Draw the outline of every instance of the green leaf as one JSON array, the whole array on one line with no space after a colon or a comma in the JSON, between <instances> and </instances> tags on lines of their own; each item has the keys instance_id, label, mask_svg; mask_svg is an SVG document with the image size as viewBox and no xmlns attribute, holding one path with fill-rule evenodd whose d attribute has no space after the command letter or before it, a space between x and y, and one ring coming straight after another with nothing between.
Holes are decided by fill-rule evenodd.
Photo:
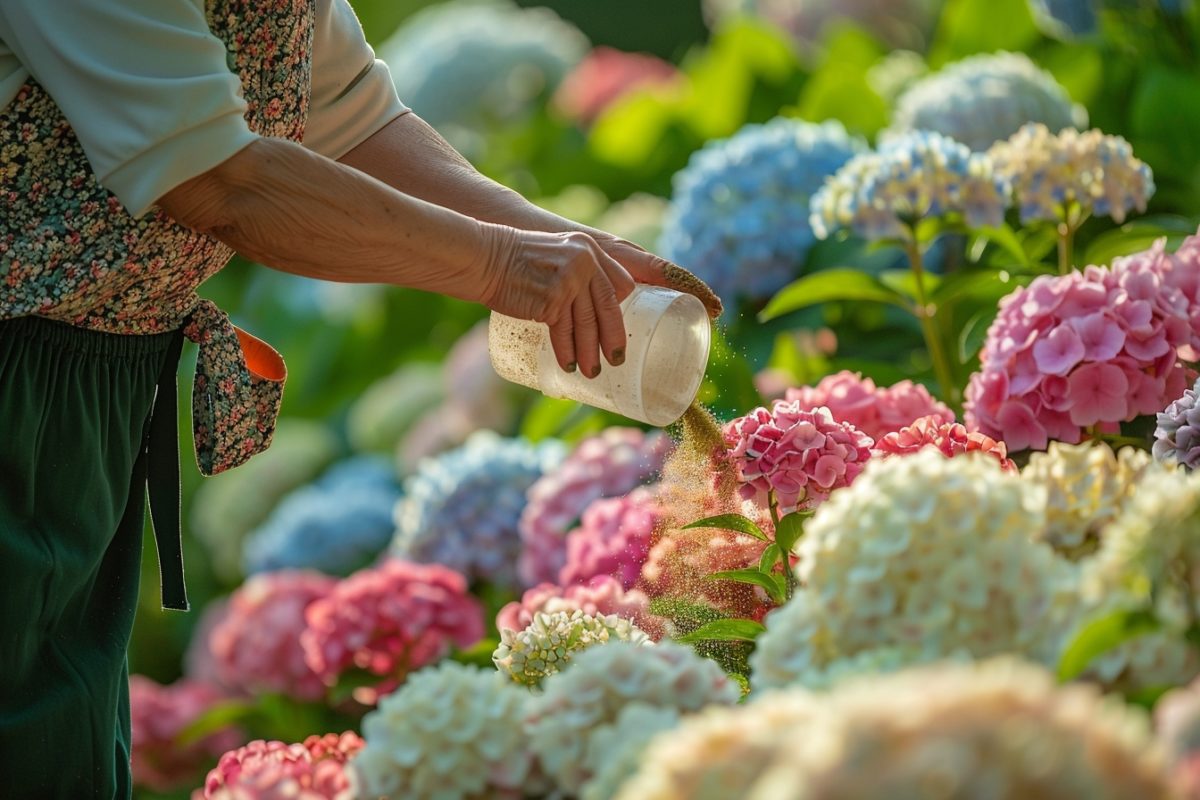
<instances>
[{"instance_id":1,"label":"green leaf","mask_svg":"<svg viewBox=\"0 0 1200 800\"><path fill-rule=\"evenodd\" d=\"M880 282L889 288L915 301L918 297L916 277L910 268L883 270L879 275ZM938 276L927 272L923 274L923 285L926 297L929 298L943 280Z\"/></svg>"},{"instance_id":2,"label":"green leaf","mask_svg":"<svg viewBox=\"0 0 1200 800\"><path fill-rule=\"evenodd\" d=\"M784 555L791 552L795 544L802 536L804 532L804 524L807 519L812 516L811 512L793 512L782 517L776 529L775 541Z\"/></svg>"},{"instance_id":3,"label":"green leaf","mask_svg":"<svg viewBox=\"0 0 1200 800\"><path fill-rule=\"evenodd\" d=\"M777 544L771 544L764 550L759 563L759 570L763 572L770 572L779 561L781 556L781 550Z\"/></svg>"},{"instance_id":4,"label":"green leaf","mask_svg":"<svg viewBox=\"0 0 1200 800\"><path fill-rule=\"evenodd\" d=\"M931 64L936 67L971 54L1003 50L1021 51L1037 41L1038 33L1028 3L1024 0L948 0L942 12L930 59Z\"/></svg>"},{"instance_id":5,"label":"green leaf","mask_svg":"<svg viewBox=\"0 0 1200 800\"><path fill-rule=\"evenodd\" d=\"M698 629L676 639L678 643L691 644L703 641L734 641L753 642L766 629L762 624L752 620L728 618L716 620L703 625Z\"/></svg>"},{"instance_id":6,"label":"green leaf","mask_svg":"<svg viewBox=\"0 0 1200 800\"><path fill-rule=\"evenodd\" d=\"M492 656L499 644L498 640L494 638L486 638L464 650L456 650L451 654L450 659L459 663L483 667L493 667Z\"/></svg>"},{"instance_id":7,"label":"green leaf","mask_svg":"<svg viewBox=\"0 0 1200 800\"><path fill-rule=\"evenodd\" d=\"M753 521L739 514L723 514L702 519L683 526L683 529L700 528L715 528L742 533L765 542L771 541Z\"/></svg>"},{"instance_id":8,"label":"green leaf","mask_svg":"<svg viewBox=\"0 0 1200 800\"><path fill-rule=\"evenodd\" d=\"M1117 229L1108 231L1096 237L1087 248L1080 266L1088 264L1103 265L1110 264L1114 258L1142 251L1150 247L1160 238L1167 237L1167 249L1174 249L1188 236L1196 233L1196 222L1180 217L1152 217L1124 225Z\"/></svg>"},{"instance_id":9,"label":"green leaf","mask_svg":"<svg viewBox=\"0 0 1200 800\"><path fill-rule=\"evenodd\" d=\"M979 238L993 243L1000 247L1015 259L1017 265L1026 266L1030 260L1015 232L1007 224L1003 224L999 227L983 227L973 229L973 233Z\"/></svg>"},{"instance_id":10,"label":"green leaf","mask_svg":"<svg viewBox=\"0 0 1200 800\"><path fill-rule=\"evenodd\" d=\"M970 363L978 353L986 340L987 331L998 312L998 308L985 308L971 317L963 327L958 339L958 353L960 361L964 365Z\"/></svg>"},{"instance_id":11,"label":"green leaf","mask_svg":"<svg viewBox=\"0 0 1200 800\"><path fill-rule=\"evenodd\" d=\"M780 580L777 576L752 568L732 570L717 572L707 576L707 580L726 580L754 585L764 589L775 603L782 603L785 598L785 589Z\"/></svg>"},{"instance_id":12,"label":"green leaf","mask_svg":"<svg viewBox=\"0 0 1200 800\"><path fill-rule=\"evenodd\" d=\"M522 423L520 435L534 443L554 436L567 425L572 416L579 411L580 405L575 401L556 398L540 397L529 410Z\"/></svg>"},{"instance_id":13,"label":"green leaf","mask_svg":"<svg viewBox=\"0 0 1200 800\"><path fill-rule=\"evenodd\" d=\"M208 708L199 716L181 730L177 736L177 742L181 745L188 745L227 728L243 722L259 713L259 708L253 701L231 700L216 703Z\"/></svg>"},{"instance_id":14,"label":"green leaf","mask_svg":"<svg viewBox=\"0 0 1200 800\"><path fill-rule=\"evenodd\" d=\"M764 322L790 312L817 304L832 301L862 301L887 303L909 310L909 305L902 294L884 284L876 277L852 268L834 268L803 277L785 287L777 293L759 315L759 320Z\"/></svg>"},{"instance_id":15,"label":"green leaf","mask_svg":"<svg viewBox=\"0 0 1200 800\"><path fill-rule=\"evenodd\" d=\"M651 614L668 619L680 626L698 626L721 618L721 613L710 606L675 597L666 597L652 599L649 608Z\"/></svg>"},{"instance_id":16,"label":"green leaf","mask_svg":"<svg viewBox=\"0 0 1200 800\"><path fill-rule=\"evenodd\" d=\"M1068 643L1061 656L1058 669L1058 678L1063 681L1073 680L1082 674L1095 659L1122 644L1143 635L1157 631L1161 625L1151 612L1144 609L1122 609L1095 618L1081 627Z\"/></svg>"}]
</instances>

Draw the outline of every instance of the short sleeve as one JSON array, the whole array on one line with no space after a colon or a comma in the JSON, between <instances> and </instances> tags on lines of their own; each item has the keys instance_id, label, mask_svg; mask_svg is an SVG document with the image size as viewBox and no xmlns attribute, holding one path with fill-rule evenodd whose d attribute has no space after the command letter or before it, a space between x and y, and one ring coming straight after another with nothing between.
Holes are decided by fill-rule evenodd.
<instances>
[{"instance_id":1,"label":"short sleeve","mask_svg":"<svg viewBox=\"0 0 1200 800\"><path fill-rule=\"evenodd\" d=\"M257 138L247 127L239 81L227 66L225 46L209 30L199 0L3 0L0 4L0 37L62 110L80 142L101 185L111 191L134 217L143 215L167 191L225 161Z\"/></svg>"},{"instance_id":2,"label":"short sleeve","mask_svg":"<svg viewBox=\"0 0 1200 800\"><path fill-rule=\"evenodd\" d=\"M387 66L377 59L348 0L316 0L317 14L314 35L311 96L308 120L305 127L304 147L336 160L408 110L398 98Z\"/></svg>"}]
</instances>

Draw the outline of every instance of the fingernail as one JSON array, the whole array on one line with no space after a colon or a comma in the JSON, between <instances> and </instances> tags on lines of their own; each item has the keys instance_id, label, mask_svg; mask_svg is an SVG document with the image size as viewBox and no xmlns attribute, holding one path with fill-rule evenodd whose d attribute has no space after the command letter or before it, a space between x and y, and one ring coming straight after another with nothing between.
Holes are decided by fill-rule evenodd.
<instances>
[{"instance_id":1,"label":"fingernail","mask_svg":"<svg viewBox=\"0 0 1200 800\"><path fill-rule=\"evenodd\" d=\"M612 363L614 366L618 366L624 363L625 357L625 347L617 347L612 352Z\"/></svg>"},{"instance_id":2,"label":"fingernail","mask_svg":"<svg viewBox=\"0 0 1200 800\"><path fill-rule=\"evenodd\" d=\"M598 363L591 372L590 377L594 379L594 378L598 377L601 372L601 368Z\"/></svg>"},{"instance_id":3,"label":"fingernail","mask_svg":"<svg viewBox=\"0 0 1200 800\"><path fill-rule=\"evenodd\" d=\"M573 373L577 371L577 362L572 361L566 366L565 371L569 373Z\"/></svg>"}]
</instances>

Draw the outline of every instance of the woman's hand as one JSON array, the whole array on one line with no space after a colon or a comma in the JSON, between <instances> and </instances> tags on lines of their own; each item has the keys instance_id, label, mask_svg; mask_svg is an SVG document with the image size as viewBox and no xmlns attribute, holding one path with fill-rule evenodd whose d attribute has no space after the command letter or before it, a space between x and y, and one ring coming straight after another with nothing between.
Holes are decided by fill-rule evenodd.
<instances>
[{"instance_id":1,"label":"woman's hand","mask_svg":"<svg viewBox=\"0 0 1200 800\"><path fill-rule=\"evenodd\" d=\"M590 235L605 252L625 268L636 282L669 288L679 292L691 294L699 299L714 320L723 312L722 302L709 286L691 272L628 241L598 230L589 230Z\"/></svg>"},{"instance_id":2,"label":"woman's hand","mask_svg":"<svg viewBox=\"0 0 1200 800\"><path fill-rule=\"evenodd\" d=\"M551 233L516 229L501 225L485 225L490 244L486 258L481 265L482 304L505 315L546 323L549 327L550 341L560 367L571 373L578 369L586 376L593 379L601 373L600 352L614 366L624 363L626 335L619 303L633 290L635 283L629 272L588 234L580 232Z\"/></svg>"}]
</instances>

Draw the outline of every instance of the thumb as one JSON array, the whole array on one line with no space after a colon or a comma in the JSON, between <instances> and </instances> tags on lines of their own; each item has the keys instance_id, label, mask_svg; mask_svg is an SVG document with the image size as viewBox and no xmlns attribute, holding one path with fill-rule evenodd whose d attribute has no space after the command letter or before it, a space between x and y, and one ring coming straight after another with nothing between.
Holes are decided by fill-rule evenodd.
<instances>
[{"instance_id":1,"label":"thumb","mask_svg":"<svg viewBox=\"0 0 1200 800\"><path fill-rule=\"evenodd\" d=\"M714 319L721 315L723 308L722 302L709 286L688 270L623 240L616 240L606 244L605 248L611 256L621 264L637 282L668 288L697 297L705 307L710 317Z\"/></svg>"}]
</instances>

